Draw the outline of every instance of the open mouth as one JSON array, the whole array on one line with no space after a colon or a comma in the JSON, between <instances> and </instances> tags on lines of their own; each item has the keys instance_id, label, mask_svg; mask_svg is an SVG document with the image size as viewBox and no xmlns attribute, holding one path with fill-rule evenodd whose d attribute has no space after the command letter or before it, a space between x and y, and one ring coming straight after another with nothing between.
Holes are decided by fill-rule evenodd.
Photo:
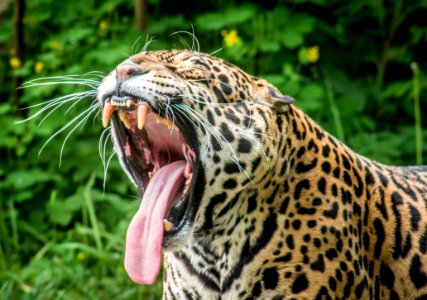
<instances>
[{"instance_id":1,"label":"open mouth","mask_svg":"<svg viewBox=\"0 0 427 300\"><path fill-rule=\"evenodd\" d=\"M153 283L160 273L163 239L179 231L186 222L192 197L193 177L193 169L196 173L196 153L187 141L191 140L188 130L180 130L178 121L166 118L154 110L145 102L138 101L131 97L122 97L112 96L104 102L103 123L106 127L111 119L113 136L118 154L123 167L136 184L142 195L140 206L129 225L126 236L125 268L132 280L138 283Z\"/></svg>"}]
</instances>

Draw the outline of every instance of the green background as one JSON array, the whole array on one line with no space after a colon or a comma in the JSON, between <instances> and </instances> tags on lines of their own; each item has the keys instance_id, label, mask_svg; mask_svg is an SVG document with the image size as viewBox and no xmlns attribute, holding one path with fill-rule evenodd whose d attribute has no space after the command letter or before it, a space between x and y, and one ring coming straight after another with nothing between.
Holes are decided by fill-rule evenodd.
<instances>
[{"instance_id":1,"label":"green background","mask_svg":"<svg viewBox=\"0 0 427 300\"><path fill-rule=\"evenodd\" d=\"M355 1L320 0L249 1L174 1L150 0L143 14L147 19L147 27L142 30L135 27L135 2L122 0L59 1L55 0L27 0L23 20L23 52L19 54L13 41L15 0L0 6L0 299L159 299L161 291L161 280L152 286L137 286L130 281L123 269L124 232L139 202L135 191L113 157L106 178L98 149L102 128L99 114L91 118L71 134L61 154L61 148L72 126L57 135L38 153L49 138L90 105L92 99L86 99L68 109L73 102L51 114L40 126L43 116L22 124L14 124L32 115L47 104L25 110L21 109L72 93L89 89L75 84L40 86L15 90L14 85L40 77L85 74L96 70L106 74L128 56L141 50L148 39L154 37L149 50L191 47L191 36L184 32L195 32L203 52L212 53L236 64L248 72L266 78L283 92L297 99L297 104L328 131L347 143L356 151L383 163L401 165L422 163L423 141L427 136L427 81L427 1L398 1L361 0ZM100 144L105 145L105 157L110 157L112 143L104 138ZM97 78L92 74L83 78Z\"/></svg>"}]
</instances>

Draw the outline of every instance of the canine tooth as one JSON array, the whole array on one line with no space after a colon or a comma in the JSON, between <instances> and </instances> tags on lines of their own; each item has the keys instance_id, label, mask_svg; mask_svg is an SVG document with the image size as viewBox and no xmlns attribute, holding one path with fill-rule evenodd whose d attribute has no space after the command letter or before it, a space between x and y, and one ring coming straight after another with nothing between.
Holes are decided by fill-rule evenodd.
<instances>
[{"instance_id":1,"label":"canine tooth","mask_svg":"<svg viewBox=\"0 0 427 300\"><path fill-rule=\"evenodd\" d=\"M149 109L147 106L143 105L139 105L138 107L137 114L137 121L138 129L143 129L146 119L148 112L149 114Z\"/></svg>"},{"instance_id":2,"label":"canine tooth","mask_svg":"<svg viewBox=\"0 0 427 300\"><path fill-rule=\"evenodd\" d=\"M131 128L131 124L130 121L125 112L121 111L119 111L119 117L120 119L127 129L130 129Z\"/></svg>"},{"instance_id":3,"label":"canine tooth","mask_svg":"<svg viewBox=\"0 0 427 300\"><path fill-rule=\"evenodd\" d=\"M129 109L130 108L133 102L133 101L129 99L129 100L126 101L126 105Z\"/></svg>"},{"instance_id":4,"label":"canine tooth","mask_svg":"<svg viewBox=\"0 0 427 300\"><path fill-rule=\"evenodd\" d=\"M166 219L163 219L164 230L167 232L171 231L173 227L173 223Z\"/></svg>"},{"instance_id":5,"label":"canine tooth","mask_svg":"<svg viewBox=\"0 0 427 300\"><path fill-rule=\"evenodd\" d=\"M115 111L116 107L112 105L108 102L107 101L104 105L103 113L102 118L102 122L104 127L107 127L110 119L112 115L113 112Z\"/></svg>"},{"instance_id":6,"label":"canine tooth","mask_svg":"<svg viewBox=\"0 0 427 300\"><path fill-rule=\"evenodd\" d=\"M191 182L192 178L192 174L191 173L190 177L187 178L185 182L185 186L189 186Z\"/></svg>"},{"instance_id":7,"label":"canine tooth","mask_svg":"<svg viewBox=\"0 0 427 300\"><path fill-rule=\"evenodd\" d=\"M153 174L153 172L148 172L148 175L150 179L152 178Z\"/></svg>"}]
</instances>

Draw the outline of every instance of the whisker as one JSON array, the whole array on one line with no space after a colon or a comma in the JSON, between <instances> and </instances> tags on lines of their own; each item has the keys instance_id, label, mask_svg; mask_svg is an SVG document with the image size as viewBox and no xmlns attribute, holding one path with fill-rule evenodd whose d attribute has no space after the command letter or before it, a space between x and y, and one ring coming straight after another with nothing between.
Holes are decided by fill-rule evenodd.
<instances>
[{"instance_id":1,"label":"whisker","mask_svg":"<svg viewBox=\"0 0 427 300\"><path fill-rule=\"evenodd\" d=\"M38 154L40 157L40 155L49 142L59 134L75 123L77 121L85 114L87 114L90 110L91 114L96 108L97 110L98 106L91 106L79 114L70 121L64 126L55 133L45 142L40 150L39 150Z\"/></svg>"},{"instance_id":2,"label":"whisker","mask_svg":"<svg viewBox=\"0 0 427 300\"><path fill-rule=\"evenodd\" d=\"M70 131L65 138L62 144L60 151L59 162L59 166L61 166L62 162L62 157L64 148L67 141L71 135L77 128L85 123L93 112L94 112L94 110L98 109L98 105L91 105L91 109L87 115L88 116L83 117L83 119L78 122ZM74 123L73 121L72 125Z\"/></svg>"}]
</instances>

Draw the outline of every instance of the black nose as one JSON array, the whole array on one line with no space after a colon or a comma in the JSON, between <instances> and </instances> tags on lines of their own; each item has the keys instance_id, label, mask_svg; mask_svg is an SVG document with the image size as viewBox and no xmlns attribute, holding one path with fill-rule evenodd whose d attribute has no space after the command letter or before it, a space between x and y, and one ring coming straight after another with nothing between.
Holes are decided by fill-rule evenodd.
<instances>
[{"instance_id":1,"label":"black nose","mask_svg":"<svg viewBox=\"0 0 427 300\"><path fill-rule=\"evenodd\" d=\"M140 66L134 63L127 61L126 61L117 66L116 71L116 76L119 81L123 81L133 76L142 74L144 72L143 71Z\"/></svg>"}]
</instances>

